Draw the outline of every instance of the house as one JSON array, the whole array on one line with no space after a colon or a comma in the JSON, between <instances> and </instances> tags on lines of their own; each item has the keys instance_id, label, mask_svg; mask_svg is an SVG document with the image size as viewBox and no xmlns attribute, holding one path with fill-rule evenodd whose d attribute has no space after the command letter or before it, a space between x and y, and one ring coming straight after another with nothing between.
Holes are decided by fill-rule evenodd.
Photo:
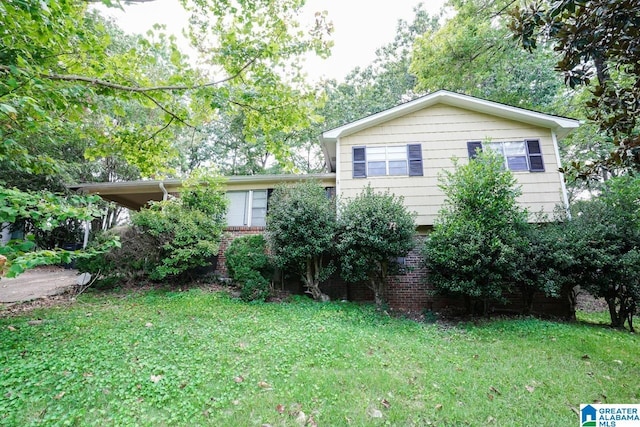
<instances>
[{"instance_id":1,"label":"house","mask_svg":"<svg viewBox=\"0 0 640 427\"><path fill-rule=\"evenodd\" d=\"M551 214L557 205L568 205L557 142L580 125L576 120L536 112L447 91L439 91L322 133L320 139L328 167L327 173L316 175L277 175L230 177L226 185L231 203L228 216L230 236L234 237L241 234L262 232L269 193L277 184L305 179L318 179L326 188L332 188L341 200L356 196L367 184L380 191L386 190L403 197L408 209L416 212L417 235L424 236L432 226L444 201L444 195L438 186L438 177L442 170L453 168L452 157L467 159L474 156L477 149L490 149L502 154L507 169L511 170L523 189L519 202L533 213L543 212ZM70 187L89 193L96 194L131 208L138 208L150 200L160 200L168 194L179 191L180 182L176 180L98 184L83 184ZM419 267L420 256L417 251L405 259L408 273L394 277L387 298L392 307L416 310L437 308L438 304L429 294L429 288L424 279L426 272ZM363 289L354 293L351 288L345 296L344 285L329 285L329 294L337 298L367 299L367 291Z\"/></svg>"}]
</instances>

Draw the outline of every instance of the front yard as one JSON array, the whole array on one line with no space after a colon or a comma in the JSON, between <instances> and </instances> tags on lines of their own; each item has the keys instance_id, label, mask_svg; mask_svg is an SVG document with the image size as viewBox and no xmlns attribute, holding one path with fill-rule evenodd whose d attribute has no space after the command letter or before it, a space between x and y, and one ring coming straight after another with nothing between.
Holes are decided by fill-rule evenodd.
<instances>
[{"instance_id":1,"label":"front yard","mask_svg":"<svg viewBox=\"0 0 640 427\"><path fill-rule=\"evenodd\" d=\"M73 305L39 310L21 316L0 318L0 425L213 425L217 426L344 425L535 425L564 426L579 425L577 411L581 403L640 403L640 341L636 335L586 323L568 324L532 319L507 320L451 325L424 324L378 315L371 307L339 302L318 305L300 298L289 303L253 305L230 299L225 294L194 290L186 292L150 292L132 294L86 295ZM606 316L590 316L589 320L606 320Z\"/></svg>"}]
</instances>

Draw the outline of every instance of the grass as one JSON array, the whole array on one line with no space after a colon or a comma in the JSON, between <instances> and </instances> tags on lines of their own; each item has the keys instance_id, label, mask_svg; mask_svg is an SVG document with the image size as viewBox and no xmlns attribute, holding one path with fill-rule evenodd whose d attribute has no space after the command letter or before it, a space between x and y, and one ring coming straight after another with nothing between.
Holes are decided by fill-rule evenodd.
<instances>
[{"instance_id":1,"label":"grass","mask_svg":"<svg viewBox=\"0 0 640 427\"><path fill-rule=\"evenodd\" d=\"M0 425L132 425L295 426L306 421L308 425L378 425L423 426L534 425L556 426L579 425L575 411L581 403L640 403L640 342L636 335L586 323L568 324L532 319L498 320L476 325L469 323L448 326L428 325L378 315L371 307L345 303L317 304L298 299L290 303L253 305L241 303L222 294L196 290L185 292L158 292L84 296L74 305L31 312L26 316L1 318L0 328Z\"/></svg>"}]
</instances>

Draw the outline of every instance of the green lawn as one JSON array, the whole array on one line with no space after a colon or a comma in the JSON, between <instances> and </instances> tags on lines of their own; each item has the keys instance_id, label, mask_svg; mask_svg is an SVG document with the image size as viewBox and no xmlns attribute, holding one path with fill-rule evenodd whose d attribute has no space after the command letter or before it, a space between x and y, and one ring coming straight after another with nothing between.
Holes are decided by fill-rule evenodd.
<instances>
[{"instance_id":1,"label":"green lawn","mask_svg":"<svg viewBox=\"0 0 640 427\"><path fill-rule=\"evenodd\" d=\"M516 425L571 426L579 424L575 411L581 403L640 403L640 341L636 335L589 324L564 324L532 319L491 321L478 326L467 324L447 327L426 325L376 314L370 307L344 303L317 304L300 300L290 303L254 305L242 303L223 295L197 290L185 292L150 292L139 294L85 295L72 306L35 311L23 317L0 318L0 425L152 425L274 426L306 424L324 426L353 425L447 426Z\"/></svg>"}]
</instances>

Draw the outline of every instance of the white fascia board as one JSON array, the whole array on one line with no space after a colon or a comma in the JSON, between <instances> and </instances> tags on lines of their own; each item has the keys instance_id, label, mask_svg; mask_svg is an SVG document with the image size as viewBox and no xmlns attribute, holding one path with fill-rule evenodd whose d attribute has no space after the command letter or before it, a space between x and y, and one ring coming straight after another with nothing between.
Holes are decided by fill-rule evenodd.
<instances>
[{"instance_id":1,"label":"white fascia board","mask_svg":"<svg viewBox=\"0 0 640 427\"><path fill-rule=\"evenodd\" d=\"M337 139L383 123L439 103L522 122L547 128L554 130L561 139L572 129L577 128L581 123L577 120L546 114L481 99L469 96L441 90L414 100L325 132L321 136L321 140L324 144L329 143L334 143Z\"/></svg>"}]
</instances>

